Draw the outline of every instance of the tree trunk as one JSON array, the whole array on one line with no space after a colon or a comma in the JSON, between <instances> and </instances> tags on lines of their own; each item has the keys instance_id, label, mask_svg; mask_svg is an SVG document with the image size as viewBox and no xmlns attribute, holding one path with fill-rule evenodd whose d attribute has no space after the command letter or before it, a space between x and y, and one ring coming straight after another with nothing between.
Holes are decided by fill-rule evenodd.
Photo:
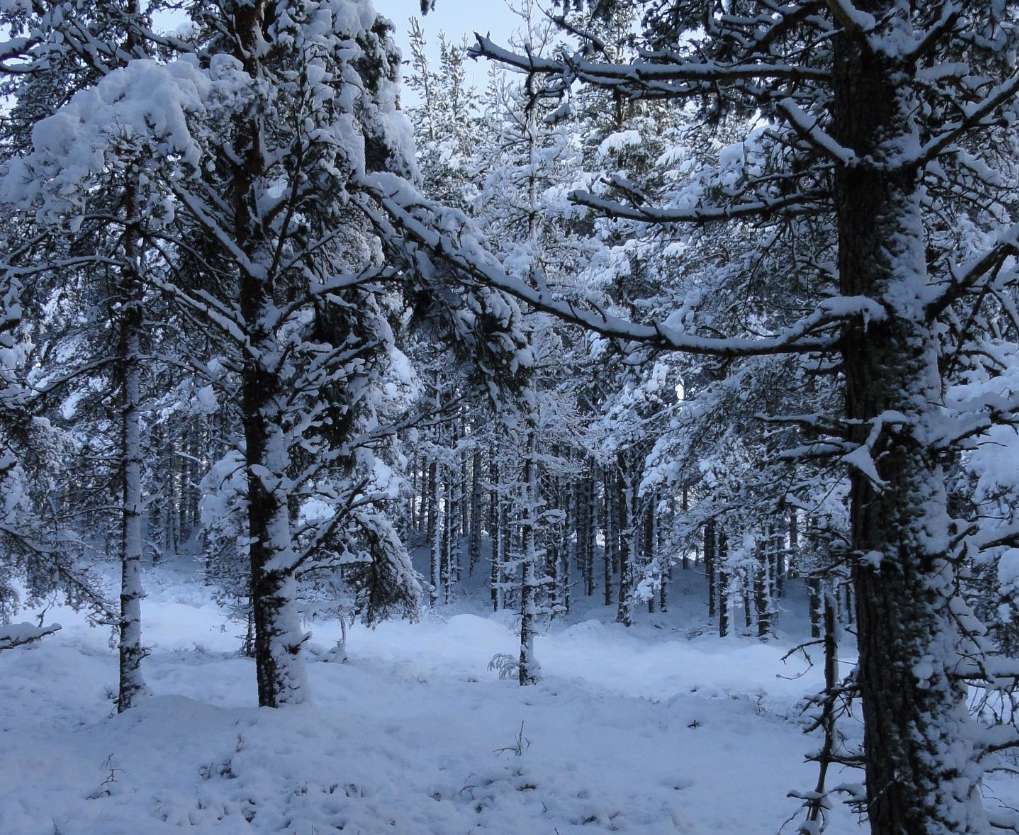
<instances>
[{"instance_id":1,"label":"tree trunk","mask_svg":"<svg viewBox=\"0 0 1019 835\"><path fill-rule=\"evenodd\" d=\"M772 585L770 575L771 563L768 553L768 549L773 541L773 537L769 536L758 544L756 555L757 559L754 578L754 592L757 621L757 637L766 638L771 634L771 593Z\"/></svg>"},{"instance_id":2,"label":"tree trunk","mask_svg":"<svg viewBox=\"0 0 1019 835\"><path fill-rule=\"evenodd\" d=\"M719 600L718 612L719 628L719 637L726 637L729 632L730 598L730 579L727 562L727 542L725 532L720 530L717 535L717 577Z\"/></svg>"},{"instance_id":3,"label":"tree trunk","mask_svg":"<svg viewBox=\"0 0 1019 835\"><path fill-rule=\"evenodd\" d=\"M537 617L537 595L540 588L536 570L538 556L535 543L538 502L538 489L536 451L536 430L529 426L524 473L524 491L525 501L521 530L522 549L523 553L520 592L521 623L520 628L519 682L521 686L535 684L540 680L540 667L535 657L533 644Z\"/></svg>"},{"instance_id":4,"label":"tree trunk","mask_svg":"<svg viewBox=\"0 0 1019 835\"><path fill-rule=\"evenodd\" d=\"M442 578L442 534L444 526L444 515L442 511L440 498L438 494L439 486L437 463L433 461L429 467L429 498L428 527L430 552L429 571L430 588L429 593L429 602L432 607L436 606L439 601Z\"/></svg>"},{"instance_id":5,"label":"tree trunk","mask_svg":"<svg viewBox=\"0 0 1019 835\"><path fill-rule=\"evenodd\" d=\"M633 572L637 540L636 531L636 522L633 517L634 489L628 472L620 454L620 497L618 502L619 554L619 578L617 615L616 620L628 627L632 624Z\"/></svg>"},{"instance_id":6,"label":"tree trunk","mask_svg":"<svg viewBox=\"0 0 1019 835\"><path fill-rule=\"evenodd\" d=\"M128 263L121 277L122 304L119 361L121 376L121 452L122 456L121 559L122 580L120 596L118 713L128 709L146 690L140 664L146 655L141 639L141 601L144 595L141 577L141 563L143 552L142 517L141 378L141 355L140 332L143 324L142 289L133 227L129 225L125 238L125 259ZM125 207L128 217L132 218L135 212L133 186L128 186Z\"/></svg>"},{"instance_id":7,"label":"tree trunk","mask_svg":"<svg viewBox=\"0 0 1019 835\"><path fill-rule=\"evenodd\" d=\"M956 584L955 571L944 550L950 540L944 477L939 459L924 446L923 433L943 399L938 360L938 341L923 302L928 283L918 171L837 166L836 197L839 248L838 263L842 295L876 298L887 313L882 321L847 325L841 344L849 419L854 420L853 439L863 445L878 415L895 414L907 423L883 428L872 457L884 486L878 490L859 469L851 472L851 527L853 552L866 556L854 565L859 656L858 680L862 697L869 818L872 835L952 835L986 833L988 827L980 798L980 781L962 686L951 675L959 639L950 606ZM835 38L833 129L836 140L866 159L880 141L906 146L917 141L913 114L922 106L915 92L914 65L895 64L865 43L865 36L844 29ZM891 0L857 0L856 7L879 18L898 15Z\"/></svg>"},{"instance_id":8,"label":"tree trunk","mask_svg":"<svg viewBox=\"0 0 1019 835\"><path fill-rule=\"evenodd\" d=\"M481 465L481 451L474 451L471 460L471 476L469 526L469 571L472 575L481 558L482 516Z\"/></svg>"},{"instance_id":9,"label":"tree trunk","mask_svg":"<svg viewBox=\"0 0 1019 835\"><path fill-rule=\"evenodd\" d=\"M709 620L714 620L716 612L716 541L715 524L714 520L708 520L705 524L703 530L704 569L706 578L708 613Z\"/></svg>"},{"instance_id":10,"label":"tree trunk","mask_svg":"<svg viewBox=\"0 0 1019 835\"><path fill-rule=\"evenodd\" d=\"M490 468L491 490L489 512L490 572L490 593L493 610L498 611L502 606L501 538L502 516L501 508L502 504L499 493L499 469L494 446L490 454Z\"/></svg>"},{"instance_id":11,"label":"tree trunk","mask_svg":"<svg viewBox=\"0 0 1019 835\"><path fill-rule=\"evenodd\" d=\"M613 505L612 497L615 492L610 468L604 468L603 473L603 566L603 598L605 607L612 606L612 567L615 556L613 543L615 535Z\"/></svg>"}]
</instances>

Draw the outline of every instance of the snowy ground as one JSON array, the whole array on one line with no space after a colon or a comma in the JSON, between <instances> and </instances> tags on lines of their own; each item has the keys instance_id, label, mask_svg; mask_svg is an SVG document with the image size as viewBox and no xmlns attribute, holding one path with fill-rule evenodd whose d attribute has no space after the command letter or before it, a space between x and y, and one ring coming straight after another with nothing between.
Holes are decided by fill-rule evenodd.
<instances>
[{"instance_id":1,"label":"snowy ground","mask_svg":"<svg viewBox=\"0 0 1019 835\"><path fill-rule=\"evenodd\" d=\"M149 576L144 612L151 700L122 716L110 715L117 660L105 631L86 627L71 611L53 609L47 616L65 628L36 647L0 653L0 833L10 835L138 835L179 831L221 833L346 833L558 835L605 832L773 835L797 807L786 792L811 787L816 773L802 758L812 744L797 726L796 701L819 684L817 667L796 681L777 677L803 668L779 662L791 640L765 645L743 638L690 637L699 599L677 599L673 614L630 629L592 619L554 628L536 642L546 681L534 688L520 688L486 669L492 655L516 650L509 620L472 613L463 605L417 623L387 623L372 631L356 626L350 637L350 663L315 661L309 665L315 705L277 711L256 708L253 662L236 656L238 625L227 621L202 587L163 569ZM313 649L323 652L336 637L336 623L314 623ZM839 808L828 832L841 835L862 831L848 812Z\"/></svg>"}]
</instances>

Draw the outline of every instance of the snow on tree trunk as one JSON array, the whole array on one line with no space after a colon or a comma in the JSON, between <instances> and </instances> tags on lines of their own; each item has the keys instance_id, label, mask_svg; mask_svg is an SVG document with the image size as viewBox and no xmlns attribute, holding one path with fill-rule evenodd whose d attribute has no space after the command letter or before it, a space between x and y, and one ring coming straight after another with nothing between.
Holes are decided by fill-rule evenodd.
<instances>
[{"instance_id":1,"label":"snow on tree trunk","mask_svg":"<svg viewBox=\"0 0 1019 835\"><path fill-rule=\"evenodd\" d=\"M708 520L705 524L703 530L703 537L704 569L706 575L708 615L709 619L713 620L716 613L716 543L715 524L714 520Z\"/></svg>"},{"instance_id":2,"label":"snow on tree trunk","mask_svg":"<svg viewBox=\"0 0 1019 835\"><path fill-rule=\"evenodd\" d=\"M429 496L430 562L429 579L430 583L429 596L430 605L434 607L439 601L442 578L443 535L445 524L443 511L439 494L439 481L436 462L432 462L429 472Z\"/></svg>"},{"instance_id":3,"label":"snow on tree trunk","mask_svg":"<svg viewBox=\"0 0 1019 835\"><path fill-rule=\"evenodd\" d=\"M138 258L133 227L129 226L125 238L124 254L128 265L122 272L120 289L123 297L119 354L118 358L121 376L121 453L122 457L121 512L121 578L119 636L119 681L117 707L119 713L128 710L146 690L141 665L146 653L142 644L141 615L141 601L144 596L141 574L141 562L143 553L142 512L141 371L140 331L143 323L142 286L137 270ZM130 218L134 213L133 189L128 187L124 210Z\"/></svg>"},{"instance_id":4,"label":"snow on tree trunk","mask_svg":"<svg viewBox=\"0 0 1019 835\"><path fill-rule=\"evenodd\" d=\"M490 570L490 596L494 612L502 608L501 534L502 522L502 503L499 491L499 467L494 446L490 452L490 468L491 490L489 510Z\"/></svg>"},{"instance_id":5,"label":"snow on tree trunk","mask_svg":"<svg viewBox=\"0 0 1019 835\"><path fill-rule=\"evenodd\" d=\"M950 540L944 475L938 457L925 447L924 435L937 419L943 392L938 363L938 336L928 319L924 300L928 287L921 190L915 168L838 167L836 195L841 293L878 299L887 315L880 323L857 322L846 327L842 344L848 408L860 460L851 475L851 526L857 605L860 689L862 697L869 818L872 835L940 835L987 832L987 821L980 802L980 781L963 686L951 676L960 640L951 607L956 585L955 569L947 557ZM890 61L864 43L864 35L845 33L835 36L834 136L861 156L880 142L898 141L905 148L916 143L915 113L921 108L909 76L916 66ZM892 5L885 0L857 5L878 14Z\"/></svg>"},{"instance_id":6,"label":"snow on tree trunk","mask_svg":"<svg viewBox=\"0 0 1019 835\"><path fill-rule=\"evenodd\" d=\"M307 686L301 650L306 636L302 634L295 605L296 583L293 576L294 556L288 498L284 491L289 463L283 429L275 424L273 402L277 394L277 380L256 362L250 362L244 373L244 394L243 398L248 492L248 532L250 539L251 591L255 637L254 645L259 702L261 706L276 707L305 701Z\"/></svg>"},{"instance_id":7,"label":"snow on tree trunk","mask_svg":"<svg viewBox=\"0 0 1019 835\"><path fill-rule=\"evenodd\" d=\"M540 666L534 654L534 636L538 612L537 607L537 596L540 590L540 582L537 572L538 557L536 543L536 528L539 496L538 492L537 453L537 433L533 427L529 427L524 472L524 502L521 536L523 549L520 594L520 610L521 614L520 633L520 650L518 670L519 682L521 686L536 684L541 678Z\"/></svg>"},{"instance_id":8,"label":"snow on tree trunk","mask_svg":"<svg viewBox=\"0 0 1019 835\"><path fill-rule=\"evenodd\" d=\"M627 626L632 625L632 604L635 551L637 546L636 523L633 517L634 490L631 478L620 454L619 498L618 505L619 553L619 582L616 621Z\"/></svg>"},{"instance_id":9,"label":"snow on tree trunk","mask_svg":"<svg viewBox=\"0 0 1019 835\"><path fill-rule=\"evenodd\" d=\"M469 525L469 571L472 575L481 558L482 518L481 459L481 451L475 450L471 459L471 479Z\"/></svg>"},{"instance_id":10,"label":"snow on tree trunk","mask_svg":"<svg viewBox=\"0 0 1019 835\"><path fill-rule=\"evenodd\" d=\"M725 637L729 634L730 608L730 578L728 566L728 559L726 533L720 530L717 535L717 552L715 556L717 563L717 582L719 601L718 609L719 637Z\"/></svg>"},{"instance_id":11,"label":"snow on tree trunk","mask_svg":"<svg viewBox=\"0 0 1019 835\"><path fill-rule=\"evenodd\" d=\"M770 535L757 544L756 563L754 570L754 594L757 622L757 637L766 638L771 634L771 594L772 586L770 574L772 566L768 551L772 543L772 538Z\"/></svg>"},{"instance_id":12,"label":"snow on tree trunk","mask_svg":"<svg viewBox=\"0 0 1019 835\"><path fill-rule=\"evenodd\" d=\"M613 488L610 468L606 467L602 470L603 498L603 510L602 514L603 530L603 599L605 607L612 606L612 590L611 579L614 556L613 540L614 536L614 527L612 502Z\"/></svg>"}]
</instances>

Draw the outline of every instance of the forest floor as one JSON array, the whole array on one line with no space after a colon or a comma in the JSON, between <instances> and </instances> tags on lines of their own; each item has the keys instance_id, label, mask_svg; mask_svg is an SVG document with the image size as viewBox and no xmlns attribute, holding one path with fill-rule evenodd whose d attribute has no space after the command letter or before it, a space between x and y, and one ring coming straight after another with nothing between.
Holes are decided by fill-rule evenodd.
<instances>
[{"instance_id":1,"label":"forest floor","mask_svg":"<svg viewBox=\"0 0 1019 835\"><path fill-rule=\"evenodd\" d=\"M324 661L339 631L336 621L314 621L308 667L314 704L277 711L256 708L254 662L238 656L240 625L230 620L185 565L149 570L143 611L147 680L154 695L122 716L111 713L117 663L107 630L89 627L72 611L54 606L45 621L63 623L62 631L37 645L0 654L0 833L7 835L142 835L170 832L398 835L560 835L603 832L773 835L798 808L787 792L812 788L817 772L803 757L817 742L801 734L797 702L820 685L820 663L805 671L802 661L780 659L802 637L795 634L765 644L741 636L722 640L706 633L697 571L678 572L677 593L669 614L642 615L630 630L611 622L613 611L592 603L539 637L535 647L545 675L538 686L522 688L487 669L493 654L516 652L511 617L484 612L480 594L426 615L420 623L388 622L371 631L359 625L350 632L348 663ZM849 810L835 808L828 832L837 835L862 832ZM832 782L860 779L836 772Z\"/></svg>"}]
</instances>

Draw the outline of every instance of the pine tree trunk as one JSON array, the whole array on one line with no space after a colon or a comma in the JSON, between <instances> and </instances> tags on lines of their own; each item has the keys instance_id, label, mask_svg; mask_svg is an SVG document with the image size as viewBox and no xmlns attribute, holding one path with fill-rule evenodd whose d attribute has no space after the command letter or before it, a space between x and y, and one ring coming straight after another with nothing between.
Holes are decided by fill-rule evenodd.
<instances>
[{"instance_id":1,"label":"pine tree trunk","mask_svg":"<svg viewBox=\"0 0 1019 835\"><path fill-rule=\"evenodd\" d=\"M410 528L416 535L419 531L418 506L419 485L418 474L418 454L415 452L412 459L411 470L411 491L409 511L410 517Z\"/></svg>"},{"instance_id":2,"label":"pine tree trunk","mask_svg":"<svg viewBox=\"0 0 1019 835\"><path fill-rule=\"evenodd\" d=\"M521 624L520 629L520 650L518 670L520 686L535 684L540 680L540 667L535 657L533 644L537 617L537 596L539 589L539 582L536 571L538 557L535 544L538 497L538 480L536 454L536 431L532 426L528 431L527 448L524 469L525 504L521 528L522 562L520 593Z\"/></svg>"},{"instance_id":3,"label":"pine tree trunk","mask_svg":"<svg viewBox=\"0 0 1019 835\"><path fill-rule=\"evenodd\" d=\"M429 485L430 489L429 510L430 549L429 574L430 589L429 594L430 605L434 607L438 604L442 585L442 550L443 530L445 526L444 518L438 493L439 483L437 472L437 464L432 461L429 471Z\"/></svg>"},{"instance_id":4,"label":"pine tree trunk","mask_svg":"<svg viewBox=\"0 0 1019 835\"><path fill-rule=\"evenodd\" d=\"M655 532L655 518L657 502L655 496L651 494L645 503L642 514L642 541L643 561L645 565L651 567L652 571L658 570L659 581L663 582L663 573L656 563ZM649 613L654 613L657 602L656 595L652 592L647 601Z\"/></svg>"},{"instance_id":5,"label":"pine tree trunk","mask_svg":"<svg viewBox=\"0 0 1019 835\"><path fill-rule=\"evenodd\" d=\"M706 579L708 614L709 619L713 620L716 614L716 536L714 520L709 520L704 524L703 537L704 567Z\"/></svg>"},{"instance_id":6,"label":"pine tree trunk","mask_svg":"<svg viewBox=\"0 0 1019 835\"><path fill-rule=\"evenodd\" d=\"M621 473L618 478L620 489L620 498L618 502L619 554L619 582L616 621L626 626L632 625L632 595L634 551L636 547L636 524L632 516L633 488L621 456L620 457L620 467Z\"/></svg>"},{"instance_id":7,"label":"pine tree trunk","mask_svg":"<svg viewBox=\"0 0 1019 835\"><path fill-rule=\"evenodd\" d=\"M449 467L444 467L443 472L443 506L441 540L440 578L443 602L449 604L453 597L453 592L455 572L454 557L455 543L454 534L457 517L457 513L452 499L453 489L453 477Z\"/></svg>"},{"instance_id":8,"label":"pine tree trunk","mask_svg":"<svg viewBox=\"0 0 1019 835\"><path fill-rule=\"evenodd\" d=\"M429 544L434 543L436 531L438 508L438 467L437 462L433 460L428 464L427 471L426 502L426 538Z\"/></svg>"},{"instance_id":9,"label":"pine tree trunk","mask_svg":"<svg viewBox=\"0 0 1019 835\"><path fill-rule=\"evenodd\" d=\"M607 607L612 605L612 567L615 556L613 543L615 538L612 497L615 492L612 482L611 470L606 467L603 471L603 564L603 595L604 605Z\"/></svg>"},{"instance_id":10,"label":"pine tree trunk","mask_svg":"<svg viewBox=\"0 0 1019 835\"><path fill-rule=\"evenodd\" d=\"M295 584L292 573L295 562L292 543L289 498L283 490L288 473L289 461L278 407L280 380L255 357L271 355L271 338L253 339L256 355L246 362L242 375L242 408L245 438L251 573L251 596L254 615L256 671L260 706L275 707L305 701L307 686L301 650L304 639L294 604ZM248 277L242 282L242 310L252 332L258 334L269 304L261 281Z\"/></svg>"},{"instance_id":11,"label":"pine tree trunk","mask_svg":"<svg viewBox=\"0 0 1019 835\"><path fill-rule=\"evenodd\" d=\"M469 526L469 571L472 575L481 558L482 519L481 464L481 451L475 451L472 456L471 462L471 478Z\"/></svg>"},{"instance_id":12,"label":"pine tree trunk","mask_svg":"<svg viewBox=\"0 0 1019 835\"><path fill-rule=\"evenodd\" d=\"M729 632L730 600L730 578L728 570L726 533L720 529L717 534L717 552L716 556L717 566L717 579L719 603L718 607L719 637L726 637Z\"/></svg>"},{"instance_id":13,"label":"pine tree trunk","mask_svg":"<svg viewBox=\"0 0 1019 835\"><path fill-rule=\"evenodd\" d=\"M682 489L681 498L681 510L684 515L688 512L689 507L688 488L685 484ZM682 570L689 570L689 559L688 552L684 546L682 557ZM670 518L674 518L675 508L674 500L670 502ZM693 555L696 557L696 553Z\"/></svg>"},{"instance_id":14,"label":"pine tree trunk","mask_svg":"<svg viewBox=\"0 0 1019 835\"><path fill-rule=\"evenodd\" d=\"M272 329L275 314L273 281L264 273L240 268L239 306L250 350L246 352L241 377L242 391L241 406L245 443L252 606L254 611L256 672L260 706L277 707L306 700L307 685L301 649L304 641L294 603L295 583L292 573L295 563L291 533L289 498L285 488L290 466L283 406L285 384L274 370L279 347ZM263 172L261 115L254 111L239 118L234 145L237 156L228 197L233 210L236 243L254 265L265 261L259 238L260 220L253 215L252 188ZM259 78L264 2L233 6L233 29L237 39L235 56L251 76Z\"/></svg>"},{"instance_id":15,"label":"pine tree trunk","mask_svg":"<svg viewBox=\"0 0 1019 835\"><path fill-rule=\"evenodd\" d=\"M499 469L494 446L490 453L490 468L491 490L489 512L490 570L490 593L493 610L498 611L501 607L501 586L502 582L500 553L501 549L501 503L499 493Z\"/></svg>"},{"instance_id":16,"label":"pine tree trunk","mask_svg":"<svg viewBox=\"0 0 1019 835\"><path fill-rule=\"evenodd\" d=\"M739 568L738 573L740 579L741 593L743 605L745 632L748 636L752 634L753 620L752 591L752 586L751 571L756 577L756 565L748 563Z\"/></svg>"},{"instance_id":17,"label":"pine tree trunk","mask_svg":"<svg viewBox=\"0 0 1019 835\"><path fill-rule=\"evenodd\" d=\"M813 576L808 579L809 614L810 616L811 636L817 638L821 636L822 608L822 587L820 578Z\"/></svg>"},{"instance_id":18,"label":"pine tree trunk","mask_svg":"<svg viewBox=\"0 0 1019 835\"><path fill-rule=\"evenodd\" d=\"M570 608L570 582L571 572L570 545L574 528L573 505L568 482L564 484L557 479L558 488L561 494L561 504L564 515L563 523L557 534L553 534L557 537L558 565L556 575L557 589L556 602L563 614L568 613Z\"/></svg>"},{"instance_id":19,"label":"pine tree trunk","mask_svg":"<svg viewBox=\"0 0 1019 835\"><path fill-rule=\"evenodd\" d=\"M141 564L143 552L142 517L141 378L141 355L140 332L143 324L142 287L138 271L133 227L129 225L125 238L125 259L129 264L122 274L120 291L123 295L119 357L121 377L121 443L122 465L121 550L121 590L120 595L118 712L129 709L146 690L140 666L146 653L142 645L141 630L141 601L144 596L141 575ZM129 186L125 209L129 218L134 218L134 189Z\"/></svg>"},{"instance_id":20,"label":"pine tree trunk","mask_svg":"<svg viewBox=\"0 0 1019 835\"><path fill-rule=\"evenodd\" d=\"M771 565L768 553L768 549L774 539L770 535L757 545L757 559L754 578L754 592L757 621L757 637L762 638L769 637L771 630L771 607L770 596L772 585L769 577Z\"/></svg>"},{"instance_id":21,"label":"pine tree trunk","mask_svg":"<svg viewBox=\"0 0 1019 835\"><path fill-rule=\"evenodd\" d=\"M909 428L884 427L873 458L885 487L877 490L858 469L851 473L851 531L853 552L868 556L854 565L859 656L858 681L862 698L869 819L872 835L983 835L989 828L982 808L974 739L966 709L964 687L952 677L959 638L950 605L956 584L955 569L943 549L950 540L944 475L938 457L924 447L921 428L940 418L936 410L944 398L938 365L939 341L922 301L928 285L919 175L917 171L837 166L836 201L839 246L838 263L842 295L878 298L887 315L879 322L848 324L841 343L849 419L854 420L853 441L864 443L876 416L893 412L909 421ZM881 142L906 146L917 141L913 115L922 105L915 92L914 64L895 63L867 45L864 35L844 30L834 38L834 137L864 158ZM879 18L897 15L892 0L856 0L856 7Z\"/></svg>"},{"instance_id":22,"label":"pine tree trunk","mask_svg":"<svg viewBox=\"0 0 1019 835\"><path fill-rule=\"evenodd\" d=\"M593 596L595 588L595 558L597 523L596 496L594 464L592 463L585 481L585 551L584 558L586 583L588 591L588 596Z\"/></svg>"}]
</instances>

